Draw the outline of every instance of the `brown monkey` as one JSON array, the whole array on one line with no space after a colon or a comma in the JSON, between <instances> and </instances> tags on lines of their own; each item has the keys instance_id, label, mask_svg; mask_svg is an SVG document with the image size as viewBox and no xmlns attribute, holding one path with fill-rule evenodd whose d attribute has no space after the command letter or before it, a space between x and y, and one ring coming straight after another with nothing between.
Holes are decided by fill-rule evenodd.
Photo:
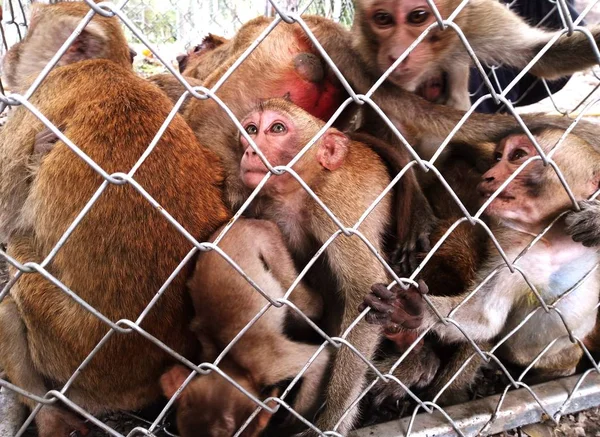
<instances>
[{"instance_id":1,"label":"brown monkey","mask_svg":"<svg viewBox=\"0 0 600 437\"><path fill-rule=\"evenodd\" d=\"M465 110L471 106L468 91L469 68L472 62L457 33L451 28L443 30L435 27L427 36L389 76L391 81L409 91L418 92L427 99ZM385 72L429 26L437 22L433 10L425 0L358 0L356 4L356 15L352 31L355 36L355 45L372 69L381 73ZM523 69L556 33L532 27L503 4L493 0L475 0L467 3L454 19L454 23L459 26L481 62L498 63ZM572 36L564 35L559 38L551 50L532 67L531 73L540 77L552 79L591 67L598 63L584 33L576 32ZM443 19L448 19L461 4L461 0L441 0L436 2L436 6ZM591 30L597 42L600 41L600 28L594 26ZM447 74L447 82L445 91L442 72Z\"/></svg>"},{"instance_id":2,"label":"brown monkey","mask_svg":"<svg viewBox=\"0 0 600 437\"><path fill-rule=\"evenodd\" d=\"M297 26L280 24L272 34L266 38L224 83L217 94L226 102L236 115L246 103L239 98L239 90L244 90L245 99L252 101L255 96L286 95L279 90L290 89L302 83L285 74L294 54L281 49L277 42L282 42L287 47L297 47L296 39L307 41ZM411 141L423 143L419 151L423 156L434 151L427 148L430 143L436 146L455 126L462 119L463 113L431 104L416 96L400 89L393 84L384 84L373 94L373 99L410 137ZM307 23L340 70L358 92L366 92L375 81L375 74L353 48L351 34L339 26L319 17L306 17ZM230 136L238 134L235 129L227 130L215 107L201 101L188 106L184 114L197 134L210 136L210 143L226 163L226 172L233 177L227 187L229 200L246 197L236 178L238 159L233 159L239 152L231 149ZM513 117L474 114L455 135L456 141L472 144L488 143L490 139L518 126ZM248 23L237 36L220 47L231 47L232 56L211 77L206 85L214 84L269 23L268 19L260 18ZM324 413L321 425L328 421L326 428L333 427L343 410L341 406L347 397L343 389L336 393L331 384L328 396L332 401L328 403L330 412ZM256 80L265 72L264 65L269 65L269 77L279 78L281 82ZM494 154L484 147L481 154L486 156ZM203 110L201 104L212 109ZM290 93L291 100L294 101L294 93ZM205 59L210 59L210 51ZM471 192L473 185L467 186ZM336 109L333 104L329 108Z\"/></svg>"},{"instance_id":3,"label":"brown monkey","mask_svg":"<svg viewBox=\"0 0 600 437\"><path fill-rule=\"evenodd\" d=\"M132 177L161 205L160 211L129 184L108 186L44 269L109 320L136 320L194 245L159 213L164 209L193 236L204 240L230 215L222 202L219 186L221 175L218 159L199 145L186 123L178 115ZM169 114L170 102L158 89L136 76L131 70L129 49L116 20L96 16L29 101L106 173L129 172L147 148ZM0 135L0 236L8 244L7 253L19 262L42 262L104 181L98 172L76 156L62 140L49 147L35 147L36 135L45 130L41 122L24 107L17 108ZM63 385L108 331L110 327L37 272L20 276L0 305L0 365L11 382L38 396ZM135 334L114 334L80 373L66 393L71 400L91 414L140 408L161 396L159 377L173 359L167 354ZM25 39L7 54L6 72L18 89L27 83L23 78L41 67L36 60L56 51L89 10L86 4L69 2L52 5L35 4L31 29ZM183 268L141 323L141 327L183 355L193 355L196 342L188 328L192 313L186 304L185 281L189 268ZM67 436L72 430L86 431L79 418L57 406L45 406L35 416L40 436ZM35 152L43 154L37 171L31 174L28 167ZM24 403L34 408L32 399L21 397ZM47 144L42 134L37 145Z\"/></svg>"},{"instance_id":4,"label":"brown monkey","mask_svg":"<svg viewBox=\"0 0 600 437\"><path fill-rule=\"evenodd\" d=\"M304 156L293 166L294 170L345 226L353 226L390 181L386 168L375 153L365 144L351 140L336 129L330 128ZM278 224L295 259L302 264L339 229L324 211L289 173L270 177L259 194L263 214ZM309 275L318 275L320 267L330 271L342 303L336 308L327 308L330 319L338 311L340 323L331 326L330 331L337 335L344 333L360 314L354 304L363 300L365 286L375 277L387 278L385 268L357 236L347 237L340 235L325 249L326 263L312 266ZM242 125L272 165L286 165L325 124L285 100L275 99L264 102L242 121ZM342 346L335 356L326 392L326 407L317 421L317 426L323 431L336 429L339 433L345 434L355 422L357 411L354 407L337 427L337 422L357 397L365 381L366 365L349 348ZM378 252L382 249L381 244L389 218L390 198L386 195L357 229L370 241ZM255 189L268 170L243 136L240 141L245 150L241 163L241 179L248 188ZM379 331L360 321L349 333L345 339L366 357L371 358L378 344ZM410 183L408 179L400 182Z\"/></svg>"},{"instance_id":5,"label":"brown monkey","mask_svg":"<svg viewBox=\"0 0 600 437\"><path fill-rule=\"evenodd\" d=\"M246 325L267 305L267 300L238 273L217 252L208 252L200 256L189 286L196 313L192 328L202 344L202 361L213 362ZM235 344L219 364L221 369L257 398L279 395L286 385L296 376L315 353L318 347L290 340L285 334L286 316L300 323L301 317L286 306L279 308L271 307ZM278 226L266 220L239 219L219 243L219 247L272 299L281 299L298 275ZM256 408L257 404L214 371L207 375L196 377L183 392L178 402L177 425L181 436L197 436L200 430L206 430L204 435L218 437L231 436L240 428ZM292 405L297 412L304 415L314 407L329 355L325 349L304 373ZM320 318L322 311L322 298L300 283L292 292L290 298L305 314L314 319ZM191 372L177 365L161 378L166 396L171 397ZM264 410L244 432L245 437L257 435L269 422L270 413Z\"/></svg>"},{"instance_id":6,"label":"brown monkey","mask_svg":"<svg viewBox=\"0 0 600 437\"><path fill-rule=\"evenodd\" d=\"M593 268L599 261L597 251L573 241L565 231L565 218L559 221L515 263L547 304L561 313L543 311L538 299L518 271L511 273L500 256L490 246L490 256L479 270L474 285L459 296L428 296L434 306L444 317L458 306L451 316L474 341L485 341L504 337L532 313L526 323L503 343L497 354L515 365L528 366L540 352L554 340L559 338L533 366L541 378L572 374L582 354L579 344L570 342L566 325L576 338L584 339L592 330L596 320L599 278ZM491 229L510 260L514 260L536 235L546 228L559 213L570 207L570 200L551 165L544 167L541 160L534 160L487 206L486 213L493 219ZM365 301L376 310L366 317L371 321L402 325L407 320L421 319L420 331L431 329L446 343L464 342L467 338L452 324L444 325L438 322L437 317L415 294L415 289L387 291L384 286L376 285ZM600 171L597 141L589 141L575 131L554 153L553 157L577 199L586 199L598 189ZM484 199L495 193L514 171L537 154L531 140L523 134L511 134L497 144L495 154L497 163L483 175L478 188ZM554 147L563 132L552 128L534 129L535 137L546 153ZM497 268L501 268L473 295L467 298L474 288Z\"/></svg>"}]
</instances>

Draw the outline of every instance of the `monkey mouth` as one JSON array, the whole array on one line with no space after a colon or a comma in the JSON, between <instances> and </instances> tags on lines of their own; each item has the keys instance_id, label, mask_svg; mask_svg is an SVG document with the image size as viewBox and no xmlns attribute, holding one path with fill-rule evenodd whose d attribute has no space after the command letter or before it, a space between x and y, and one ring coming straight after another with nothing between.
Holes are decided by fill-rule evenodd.
<instances>
[{"instance_id":1,"label":"monkey mouth","mask_svg":"<svg viewBox=\"0 0 600 437\"><path fill-rule=\"evenodd\" d=\"M445 95L447 87L447 78L445 73L434 76L429 79L419 86L416 92L419 96L431 102L436 103L446 96Z\"/></svg>"}]
</instances>

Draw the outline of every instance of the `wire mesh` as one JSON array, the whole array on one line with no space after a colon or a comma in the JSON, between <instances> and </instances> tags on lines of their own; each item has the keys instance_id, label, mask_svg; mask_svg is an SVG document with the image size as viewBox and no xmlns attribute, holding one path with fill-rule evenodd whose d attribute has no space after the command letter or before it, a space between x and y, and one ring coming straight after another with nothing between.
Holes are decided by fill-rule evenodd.
<instances>
[{"instance_id":1,"label":"wire mesh","mask_svg":"<svg viewBox=\"0 0 600 437\"><path fill-rule=\"evenodd\" d=\"M496 101L500 110L512 114L534 141L538 154L526 162L473 214L466 209L436 166L443 150L450 144L454 132L444 140L431 159L421 158L397 129L396 134L408 149L413 159L370 204L355 223L346 223L311 188L292 167L318 139L323 130L286 166L273 166L262 156L270 172L213 242L199 241L136 180L136 171L153 151L165 129L159 130L138 162L126 173L111 173L97 163L47 119L30 101L51 69L43 71L30 89L23 93L12 93L1 88L0 104L5 115L10 107L22 106L32 113L76 154L73 159L82 159L103 179L97 190L57 242L40 261L18 262L3 246L0 257L17 271L13 278L4 276L0 302L7 298L15 284L26 275L41 275L88 312L105 324L107 333L63 386L41 396L26 391L2 377L0 387L35 401L37 405L17 431L16 436L27 435L42 406L59 404L77 413L108 435L172 435L171 419L168 414L173 405L174 399L150 419L130 415L131 422L115 424L105 417L95 417L70 397L69 389L86 366L114 335L142 336L193 371L192 375L218 374L255 403L257 408L235 435L240 435L262 411L287 410L318 435L340 435L336 429L318 429L312 417L302 417L286 399L323 350L347 348L371 370L370 380L356 399L351 399L352 407L367 397L375 383L399 384L413 400L404 435L411 435L418 414L438 412L457 435L484 435L498 431L498 423L511 389L523 389L549 420L558 423L565 411L573 411L573 401L587 380L600 371L582 337L573 331L561 313L561 302L576 294L587 278L596 274L597 265L588 266L575 283L550 302L528 277L528 271L518 263L528 252L535 249L562 216L558 217L524 247L503 247L490 225L482 219L486 209L505 187L532 163L539 161L552 167L577 211L579 204L554 157L569 131L560 137L552 151L546 153L531 135L516 106L527 100L528 91L541 86L548 97L545 108L573 118L571 129L585 116L592 116L598 97L596 72L577 75L576 80L588 84L575 101L558 103L552 83L538 79L514 102L507 96L525 75L519 72L508 86L501 86L502 81L497 74L501 66L479 66L474 74L483 73L480 87L471 96L476 101L457 127L457 131L478 107L488 101ZM446 311L436 307L434 298L425 297L435 318L429 329L419 335L418 341L431 331L455 328L454 334L473 348L463 367L432 400L424 400L392 374L396 368L415 356L417 341L385 372L375 366L371 357L361 352L347 339L365 315L366 310L338 336L328 335L292 302L291 297L302 280L310 275L311 267L322 260L329 247L341 239L354 238L367 251L373 254L395 280L391 285L399 282L413 284L421 271L459 225L464 222L483 227L505 262L486 273L464 301ZM60 253L63 246L110 186L129 184L192 244L193 248L165 283L156 290L157 294L136 320L109 318L63 283L59 275L47 268ZM267 34L278 26L299 25L316 48L321 46L303 17L304 12L316 13L349 25L353 16L352 3L342 1L299 3L211 1L169 1L131 0L124 5L108 3L97 4L85 1L98 13L116 16L127 30L132 41L149 49L160 64L183 82L192 98L216 100L225 118L230 117L243 136L247 136L240 122L218 97L217 90L250 54L247 49L212 89L191 86L171 66L174 47L186 48L198 42L208 31L231 36L254 15L264 14L276 17ZM141 327L141 323L175 275L199 252L216 252L235 269L231 274L241 275L265 298L264 307L213 360L193 364ZM335 229L281 297L273 298L219 246L251 202L259 196L268 179L284 173L291 175L327 215ZM427 169L443 182L451 200L458 204L464 215L449 228L409 277L400 279L377 249L379 245L362 232L364 222L386 195L413 167ZM322 343L280 395L258 398L219 366L227 355L269 310L295 312L314 328ZM470 300L480 298L483 287L494 281L506 281L510 275L520 275L538 304L503 337L484 347L472 334L458 315L460 308ZM495 399L489 420L480 427L466 431L452 415L453 410L439 405L439 399L471 361L478 359L485 361L501 375L503 387ZM535 364L547 355L557 341L569 341L583 351L589 370L574 378L563 399L551 409L532 384L525 382ZM541 312L556 314L563 322L566 334L537 351L529 367L515 378L496 353ZM23 0L4 0L2 21L2 53L22 39L26 31L28 6ZM564 32L582 32L580 24L598 2L591 2L576 19L570 16L570 6L563 0L548 1L550 10L540 21L543 25L549 16L558 15ZM331 126L344 108L353 102L369 105L392 127L392 122L371 98L385 76L363 95L348 86L349 97L325 126ZM450 19L435 24L446 26L457 33L472 56L478 60L458 26ZM164 128L169 125L183 102L182 98L164 122ZM347 84L328 55L322 52L326 63ZM68 50L66 45L59 51L57 59ZM152 266L140 266L141 273ZM529 71L534 61L522 71Z\"/></svg>"}]
</instances>

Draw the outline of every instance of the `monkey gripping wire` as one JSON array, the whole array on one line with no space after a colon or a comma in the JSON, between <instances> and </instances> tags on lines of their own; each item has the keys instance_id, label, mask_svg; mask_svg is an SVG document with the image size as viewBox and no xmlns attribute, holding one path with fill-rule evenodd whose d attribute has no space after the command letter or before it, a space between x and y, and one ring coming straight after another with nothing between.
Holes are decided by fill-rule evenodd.
<instances>
[{"instance_id":1,"label":"monkey gripping wire","mask_svg":"<svg viewBox=\"0 0 600 437\"><path fill-rule=\"evenodd\" d=\"M571 411L594 378L598 387L600 368L583 342L570 329L556 305L577 288L596 268L586 273L579 282L552 302L545 301L518 262L555 224L559 216L545 229L515 258L511 259L491 230L481 218L488 206L510 182L536 160L552 167L575 207L579 206L560 169L552 157L581 118L597 103L599 95L591 93L577 105L583 108L551 152L544 152L510 101L505 98L506 94L556 40L551 41L508 87L499 91L493 86L462 30L453 20L467 6L468 0L462 1L451 15L445 20L433 0L426 0L437 20L399 58L366 94L357 94L303 20L302 15L311 2L306 2L297 13L285 11L276 0L268 0L276 12L275 19L238 58L212 88L194 87L168 62L161 52L123 11L126 1L117 3L85 1L91 10L24 94L6 94L3 89L0 98L0 111L8 105L23 106L59 137L74 154L74 158L82 160L104 180L60 239L41 262L19 262L0 248L0 257L16 272L0 291L0 303L24 274L39 274L106 326L106 334L63 386L40 396L29 392L0 377L0 386L34 401L37 405L15 435L23 436L42 406L58 403L79 414L111 436L154 435L165 428L167 414L178 396L195 376L214 372L254 402L257 408L235 435L239 436L263 409L272 414L283 407L310 429L323 436L340 436L336 429L318 430L311 417L303 417L285 399L324 348L348 348L372 371L373 377L353 402L351 409L379 382L398 385L415 404L412 414L403 420L408 435L424 435L427 431L420 423L421 415L436 417L445 426L462 436L476 432L483 435L498 431L503 425L504 407L514 408L518 401L557 423L565 412ZM386 373L381 371L348 340L348 335L366 314L367 309L338 337L329 336L289 300L291 293L336 239L358 238L385 268L396 283L416 285L415 279L451 234L464 222L484 228L505 263L494 270L449 314L443 314L425 297L442 324L454 326L472 347L473 353L431 401L424 401L393 373L406 360L410 360L418 343L428 332L423 332ZM127 172L109 173L68 138L29 101L61 57L95 14L115 17L182 83L186 90L136 164ZM136 320L111 320L55 277L47 267L110 184L131 186L191 243L192 247ZM198 241L135 180L136 172L150 154L187 98L214 100L258 154L270 171L213 243ZM315 46L350 96L340 107L324 127L287 166L272 166L243 128L227 105L215 93L277 27L297 24ZM438 27L444 31L456 33L482 76L489 93L476 102L429 160L422 159L385 113L370 99L374 92L401 62ZM221 352L213 362L192 363L139 326L173 280L199 251L215 251L265 299L264 306ZM285 173L291 175L326 213L338 229L307 263L281 299L273 299L220 248L219 243L261 191L268 179ZM413 159L392 181L355 223L348 225L338 218L294 170L293 166L316 142L350 103L369 104L392 130ZM124 434L95 417L69 398L69 390L86 366L114 335L135 335L146 339L192 371L190 375L154 421L138 426ZM521 165L475 214L471 215L435 165L442 152L480 103L488 99L504 104L533 143L539 154ZM451 225L408 279L399 277L361 231L361 225L379 203L414 165L429 172L439 181L465 216ZM282 311L287 307L306 321L324 341L280 396L262 399L252 394L220 367L221 362L236 344L272 307ZM494 353L539 312L555 313L564 323L569 341L579 346L594 368L574 377L560 402L551 403L538 393L538 388L523 382L526 375L560 338L556 338L543 349L519 377L514 378ZM523 278L539 305L508 333L487 349L482 349L452 316L504 268ZM456 407L441 407L438 400L475 358L494 363L509 382L502 393L491 399L494 403L485 419L467 432L467 427L459 418L463 412ZM589 31L579 24L592 5L573 21L564 0L555 0L564 26L563 33L583 32L590 40L592 50L600 59L598 49ZM8 15L1 24L15 27L19 40L27 23L22 0L8 0ZM367 435L368 430L358 430L355 435ZM525 391L529 399L514 395ZM2 30L3 47L8 47ZM391 432L377 435L398 435Z\"/></svg>"}]
</instances>

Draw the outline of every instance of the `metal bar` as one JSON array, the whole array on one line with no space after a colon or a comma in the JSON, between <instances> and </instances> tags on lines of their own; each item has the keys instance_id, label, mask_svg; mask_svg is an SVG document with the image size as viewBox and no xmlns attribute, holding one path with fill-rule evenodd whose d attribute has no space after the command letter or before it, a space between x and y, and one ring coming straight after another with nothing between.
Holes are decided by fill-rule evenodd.
<instances>
[{"instance_id":1,"label":"metal bar","mask_svg":"<svg viewBox=\"0 0 600 437\"><path fill-rule=\"evenodd\" d=\"M526 388L508 392L495 418L494 413L501 399L501 395L496 395L443 409L453 420L454 426L448 422L442 413L436 410L431 414L423 413L416 416L410 437L453 437L457 435L454 425L467 436L489 435L545 420L544 412ZM559 412L580 379L582 375L575 375L531 387L547 410L553 414ZM573 413L600 405L600 375L592 372L575 392L571 400L561 414ZM348 437L408 437L407 432L411 417L406 417L401 419L363 428L350 433ZM480 432L489 423L484 432Z\"/></svg>"}]
</instances>

